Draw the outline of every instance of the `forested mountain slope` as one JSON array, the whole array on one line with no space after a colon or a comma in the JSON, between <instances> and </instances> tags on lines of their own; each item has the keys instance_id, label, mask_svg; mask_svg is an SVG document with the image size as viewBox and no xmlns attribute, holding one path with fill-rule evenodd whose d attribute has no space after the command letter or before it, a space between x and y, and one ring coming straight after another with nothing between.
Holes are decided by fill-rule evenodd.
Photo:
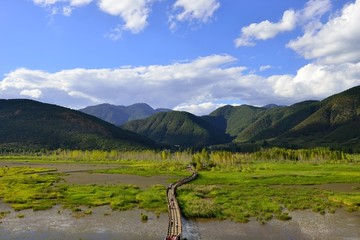
<instances>
[{"instance_id":1,"label":"forested mountain slope","mask_svg":"<svg viewBox=\"0 0 360 240\"><path fill-rule=\"evenodd\" d=\"M337 148L346 148L355 149L360 147L360 85L320 101L306 101L287 106L256 107L247 105L235 106L225 106L217 109L209 115L200 117L182 112L175 112L160 114L139 121L129 122L121 127L144 135L158 142L176 145L190 145L203 146L227 143L232 144L251 144L260 145L264 143L274 146L295 147L308 147L327 146Z\"/></svg>"},{"instance_id":2,"label":"forested mountain slope","mask_svg":"<svg viewBox=\"0 0 360 240\"><path fill-rule=\"evenodd\" d=\"M54 105L42 103L30 100L16 99L12 100L0 100L0 147L15 148L40 148L55 149L59 148L74 149L127 149L148 148L156 146L154 142L147 138L138 134L124 130L97 118L78 111Z\"/></svg>"},{"instance_id":3,"label":"forested mountain slope","mask_svg":"<svg viewBox=\"0 0 360 240\"><path fill-rule=\"evenodd\" d=\"M141 120L132 121L123 125L122 128L142 134L158 142L168 144L185 146L189 147L196 146L204 146L229 142L230 139L224 132L217 128L207 121L190 113L173 111L171 112L163 113L159 113L148 118Z\"/></svg>"}]
</instances>

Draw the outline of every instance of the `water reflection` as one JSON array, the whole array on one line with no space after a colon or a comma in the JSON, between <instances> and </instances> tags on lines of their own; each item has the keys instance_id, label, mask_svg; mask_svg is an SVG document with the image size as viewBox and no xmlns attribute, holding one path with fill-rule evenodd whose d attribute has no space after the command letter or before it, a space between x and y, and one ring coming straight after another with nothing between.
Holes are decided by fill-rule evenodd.
<instances>
[{"instance_id":1,"label":"water reflection","mask_svg":"<svg viewBox=\"0 0 360 240\"><path fill-rule=\"evenodd\" d=\"M284 222L282 221L274 220L264 225L260 225L257 221L252 221L246 224L239 224L229 221L198 221L197 225L201 239L212 240L238 239L251 240L266 239L289 240L325 239L330 240L360 240L360 212L350 213L338 209L335 214L330 214L322 215L308 211L298 211L290 213L293 220Z\"/></svg>"},{"instance_id":2,"label":"water reflection","mask_svg":"<svg viewBox=\"0 0 360 240\"><path fill-rule=\"evenodd\" d=\"M7 204L0 204L0 212L11 211L6 217L0 220L0 239L29 240L39 240L48 239L61 240L65 239L72 240L85 239L89 240L106 239L117 239L136 240L140 239L159 240L164 239L167 231L168 214L163 214L158 218L155 214L139 210L134 210L123 212L112 211L109 207L105 206L92 209L92 214L76 218L71 211L65 210L58 206L50 210L34 212L30 210L15 212ZM306 239L351 240L360 240L360 212L349 213L339 209L335 214L328 214L324 216L310 211L299 211L291 213L292 221L285 222L274 220L262 226L257 221L252 221L246 224L235 223L230 221L184 220L184 237L190 240L213 240L244 239L248 240L257 239L300 240ZM149 215L149 220L145 223L141 222L141 212ZM21 215L25 216L19 219Z\"/></svg>"},{"instance_id":3,"label":"water reflection","mask_svg":"<svg viewBox=\"0 0 360 240\"><path fill-rule=\"evenodd\" d=\"M50 210L33 212L32 210L28 210L17 212L13 211L0 221L0 239L37 240L47 239L60 240L87 239L91 240L100 239L123 239L130 240L147 239L154 240L163 239L166 234L167 228L167 214L163 214L158 218L152 213L145 212L150 217L146 223L141 222L141 213L146 211L136 210L121 212L112 211L107 207L101 207L93 209L93 214L77 218L69 210L65 210L60 207L55 207ZM6 211L7 209L0 205L0 211ZM24 218L18 218L23 214Z\"/></svg>"}]
</instances>

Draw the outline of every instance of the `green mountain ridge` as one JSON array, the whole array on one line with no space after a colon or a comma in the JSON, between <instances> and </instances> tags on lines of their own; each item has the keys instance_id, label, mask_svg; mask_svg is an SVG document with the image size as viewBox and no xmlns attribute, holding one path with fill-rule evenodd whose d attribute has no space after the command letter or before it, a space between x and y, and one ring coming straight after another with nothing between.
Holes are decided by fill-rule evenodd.
<instances>
[{"instance_id":1,"label":"green mountain ridge","mask_svg":"<svg viewBox=\"0 0 360 240\"><path fill-rule=\"evenodd\" d=\"M247 105L235 106L228 105L217 109L208 115L200 117L190 114L176 112L156 114L140 121L130 122L121 127L144 135L158 142L174 145L185 145L206 146L226 143L232 145L252 144L260 146L265 143L271 146L293 147L298 148L323 146L327 147L351 149L359 151L360 145L360 85L338 94L329 97L321 101L306 101L287 106L256 107ZM187 127L173 127L174 122L178 124L183 124Z\"/></svg>"},{"instance_id":2,"label":"green mountain ridge","mask_svg":"<svg viewBox=\"0 0 360 240\"><path fill-rule=\"evenodd\" d=\"M159 113L146 119L133 121L127 123L121 126L123 128L144 135L160 143L174 145L178 145L190 147L195 146L202 146L228 142L229 138L227 135L207 121L190 113L186 112L171 111L166 113Z\"/></svg>"},{"instance_id":3,"label":"green mountain ridge","mask_svg":"<svg viewBox=\"0 0 360 240\"><path fill-rule=\"evenodd\" d=\"M239 142L269 139L279 136L285 133L312 114L317 110L316 101L307 101L295 104L288 107L280 108L274 108L263 111L261 117L248 126L245 130L240 133L236 139Z\"/></svg>"},{"instance_id":4,"label":"green mountain ridge","mask_svg":"<svg viewBox=\"0 0 360 240\"><path fill-rule=\"evenodd\" d=\"M246 105L242 105L240 106L225 106L214 111L210 115L221 119L222 118L226 120L226 133L233 137L236 137L245 129L252 123L258 119L263 113L265 109L257 107Z\"/></svg>"},{"instance_id":5,"label":"green mountain ridge","mask_svg":"<svg viewBox=\"0 0 360 240\"><path fill-rule=\"evenodd\" d=\"M338 94L329 97L318 103L318 110L289 131L282 139L294 139L302 145L308 146L310 143L320 145L325 145L333 147L352 148L360 148L360 85Z\"/></svg>"},{"instance_id":6,"label":"green mountain ridge","mask_svg":"<svg viewBox=\"0 0 360 240\"><path fill-rule=\"evenodd\" d=\"M107 150L114 149L128 149L151 148L156 146L155 142L145 137L129 131L124 130L97 118L78 111L54 105L37 102L32 100L16 99L12 100L0 100L0 147L5 148L43 149L41 148L52 149L62 148L69 149L103 149Z\"/></svg>"},{"instance_id":7,"label":"green mountain ridge","mask_svg":"<svg viewBox=\"0 0 360 240\"><path fill-rule=\"evenodd\" d=\"M172 111L156 113L144 119L130 121L119 127L82 112L54 105L24 99L0 100L0 150L6 148L23 149L100 149L109 150L113 149L126 150L179 146L184 147L220 147L241 148L245 146L252 146L247 149L254 149L264 146L275 146L297 148L308 148L321 146L360 152L360 85L320 101L306 101L287 106L256 107L247 105L235 106L225 106L217 109L208 115L199 117L187 112ZM145 104L138 104L129 110L136 118L146 113L152 112L151 107ZM102 108L106 114L110 112L105 109L113 106L105 104Z\"/></svg>"}]
</instances>

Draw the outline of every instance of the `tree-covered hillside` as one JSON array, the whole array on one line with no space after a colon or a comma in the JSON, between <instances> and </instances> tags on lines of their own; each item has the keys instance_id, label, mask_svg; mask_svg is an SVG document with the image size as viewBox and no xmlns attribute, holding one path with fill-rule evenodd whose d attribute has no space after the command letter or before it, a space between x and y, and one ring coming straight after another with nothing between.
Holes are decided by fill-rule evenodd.
<instances>
[{"instance_id":1,"label":"tree-covered hillside","mask_svg":"<svg viewBox=\"0 0 360 240\"><path fill-rule=\"evenodd\" d=\"M256 107L247 105L237 106L225 106L216 110L209 115L200 117L186 112L180 112L174 111L157 113L147 118L128 122L119 128L96 117L77 111L57 106L29 100L0 100L0 147L13 148L39 148L96 149L127 149L156 147L160 143L168 146L197 147L215 146L254 149L265 146L275 146L297 148L330 147L360 152L360 85L340 93L329 97L321 101L305 101L289 106ZM148 107L143 106L133 106L133 116L141 116Z\"/></svg>"},{"instance_id":2,"label":"tree-covered hillside","mask_svg":"<svg viewBox=\"0 0 360 240\"><path fill-rule=\"evenodd\" d=\"M142 134L158 142L167 144L184 146L189 147L196 146L194 147L204 146L228 142L230 139L225 133L211 124L207 121L190 113L171 111L173 112L160 113L143 120L132 121L123 125L122 128Z\"/></svg>"},{"instance_id":3,"label":"tree-covered hillside","mask_svg":"<svg viewBox=\"0 0 360 240\"><path fill-rule=\"evenodd\" d=\"M145 137L119 128L90 115L85 114L81 112L54 105L42 103L30 100L19 100L0 100L0 147L5 148L40 148L55 149L59 148L74 149L125 149L148 148L156 146L154 142Z\"/></svg>"},{"instance_id":4,"label":"tree-covered hillside","mask_svg":"<svg viewBox=\"0 0 360 240\"><path fill-rule=\"evenodd\" d=\"M277 146L298 148L322 146L360 151L360 85L320 101L305 101L289 106L256 107L247 105L237 106L225 106L216 110L209 115L200 117L186 113L174 112L163 114L158 114L140 121L128 122L123 128L142 134L156 141L173 145L200 146L216 145L225 143L240 146L246 145L261 146Z\"/></svg>"}]
</instances>

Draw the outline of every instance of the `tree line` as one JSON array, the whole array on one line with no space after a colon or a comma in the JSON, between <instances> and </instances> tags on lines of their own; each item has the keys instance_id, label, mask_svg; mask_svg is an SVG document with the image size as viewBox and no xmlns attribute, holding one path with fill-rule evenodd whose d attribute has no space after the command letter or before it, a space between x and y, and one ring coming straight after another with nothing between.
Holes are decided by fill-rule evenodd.
<instances>
[{"instance_id":1,"label":"tree line","mask_svg":"<svg viewBox=\"0 0 360 240\"><path fill-rule=\"evenodd\" d=\"M238 167L244 164L248 164L255 161L284 161L303 162L322 163L355 162L360 163L360 155L346 153L340 150L333 150L323 147L308 149L290 149L274 147L270 148L262 149L256 152L244 153L206 149L195 151L191 149L180 151L161 150L161 151L152 150L130 151L125 151L113 150L109 151L99 150L66 150L62 149L54 150L44 150L31 153L23 151L13 152L0 150L0 154L2 158L7 157L16 157L23 156L28 158L32 156L34 158L47 160L84 162L88 161L111 162L130 160L162 161L175 162L173 161L181 162L185 165L191 163L195 166L197 170L202 170L211 169L215 167Z\"/></svg>"}]
</instances>

